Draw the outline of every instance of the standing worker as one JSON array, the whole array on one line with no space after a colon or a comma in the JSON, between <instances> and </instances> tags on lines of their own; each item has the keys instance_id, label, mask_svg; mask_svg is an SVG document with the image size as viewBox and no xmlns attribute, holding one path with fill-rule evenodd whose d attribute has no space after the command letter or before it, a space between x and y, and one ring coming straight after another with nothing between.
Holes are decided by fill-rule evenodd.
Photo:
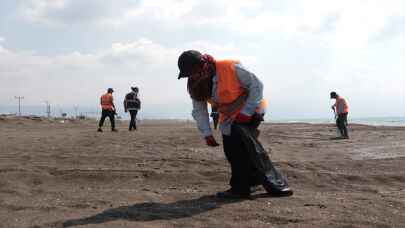
<instances>
[{"instance_id":1,"label":"standing worker","mask_svg":"<svg viewBox=\"0 0 405 228\"><path fill-rule=\"evenodd\" d=\"M222 136L225 155L231 166L230 190L216 193L218 198L249 198L253 187L262 184L268 193L277 196L288 196L294 194L288 186L286 179L274 168L265 150L258 140L258 127L264 116L265 103L263 99L263 86L261 82L255 75L244 68L238 61L228 60L216 60L210 55L203 55L199 52L194 50L184 51L179 57L178 64L180 71L178 78L188 77L187 87L192 100L193 108L192 115L196 122L199 130L205 139L207 145L214 147L219 146L212 134L207 106L207 102L218 109L220 129Z\"/></svg>"},{"instance_id":2,"label":"standing worker","mask_svg":"<svg viewBox=\"0 0 405 228\"><path fill-rule=\"evenodd\" d=\"M331 107L337 117L336 120L336 125L339 131L341 136L339 137L334 138L336 139L349 139L348 131L347 126L348 125L347 120L349 109L347 101L343 97L339 96L336 92L331 92L330 95L330 99L334 99L336 100L335 104Z\"/></svg>"},{"instance_id":3,"label":"standing worker","mask_svg":"<svg viewBox=\"0 0 405 228\"><path fill-rule=\"evenodd\" d=\"M125 112L129 111L130 115L129 131L135 130L137 129L136 122L136 118L138 111L139 110L140 110L141 103L138 97L139 90L138 87L131 87L131 91L132 90L130 93L126 94L124 101L124 106Z\"/></svg>"},{"instance_id":4,"label":"standing worker","mask_svg":"<svg viewBox=\"0 0 405 228\"><path fill-rule=\"evenodd\" d=\"M102 110L102 114L99 124L98 132L102 132L102 129L101 129L104 123L106 117L109 117L111 124L111 131L115 132L117 131L115 128L115 119L114 117L116 113L116 109L114 104L113 102L113 98L112 93L115 91L111 88L108 88L107 93L103 94L100 99L100 103Z\"/></svg>"}]
</instances>

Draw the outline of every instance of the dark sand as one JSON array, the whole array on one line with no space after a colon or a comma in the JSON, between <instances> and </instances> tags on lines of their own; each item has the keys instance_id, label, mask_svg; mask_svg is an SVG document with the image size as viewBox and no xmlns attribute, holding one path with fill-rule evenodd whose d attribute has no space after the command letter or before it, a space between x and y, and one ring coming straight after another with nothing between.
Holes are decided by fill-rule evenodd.
<instances>
[{"instance_id":1,"label":"dark sand","mask_svg":"<svg viewBox=\"0 0 405 228\"><path fill-rule=\"evenodd\" d=\"M267 197L263 190L256 193L254 200L226 201L216 199L213 194L228 187L229 169L221 148L209 148L203 143L193 123L169 121L142 122L136 132L128 132L125 122L119 123L119 133L111 133L105 125L103 133L96 133L96 121L66 121L62 123L57 121L21 119L0 116L0 227L222 227L405 227L405 128L395 127L376 127L357 125L350 126L352 139L341 141L328 139L336 134L333 125L290 124L265 124L261 126L262 133L260 137L271 158L277 167L288 177L290 185L295 191L294 196L282 198Z\"/></svg>"}]
</instances>

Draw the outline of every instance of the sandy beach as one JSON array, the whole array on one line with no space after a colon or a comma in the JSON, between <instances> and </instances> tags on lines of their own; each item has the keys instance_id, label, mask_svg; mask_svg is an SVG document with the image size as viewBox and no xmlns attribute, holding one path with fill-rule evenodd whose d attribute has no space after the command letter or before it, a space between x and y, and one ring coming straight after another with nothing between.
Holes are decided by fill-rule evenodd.
<instances>
[{"instance_id":1,"label":"sandy beach","mask_svg":"<svg viewBox=\"0 0 405 228\"><path fill-rule=\"evenodd\" d=\"M169 121L142 121L137 132L127 132L127 122L118 122L118 133L110 132L106 125L103 133L96 132L96 122L91 120L81 121L0 117L0 228L25 227L232 227L405 227L405 127L378 127L359 125L350 125L351 140L330 140L336 133L334 125L297 123L291 124L272 124L266 123L262 125L260 138L276 167L286 176L295 193L292 197L276 198L267 196L262 189L254 195L252 200L234 201L219 200L214 197L215 193L228 188L229 168L223 154L222 147L214 148L207 147L201 139L193 122Z\"/></svg>"}]
</instances>

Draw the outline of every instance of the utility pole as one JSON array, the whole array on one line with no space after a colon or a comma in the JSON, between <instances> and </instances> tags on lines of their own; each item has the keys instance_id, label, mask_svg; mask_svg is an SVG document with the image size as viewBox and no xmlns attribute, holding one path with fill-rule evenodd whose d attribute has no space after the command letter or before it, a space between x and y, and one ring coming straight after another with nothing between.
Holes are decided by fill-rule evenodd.
<instances>
[{"instance_id":1,"label":"utility pole","mask_svg":"<svg viewBox=\"0 0 405 228\"><path fill-rule=\"evenodd\" d=\"M21 100L25 98L22 96L15 96L15 99L18 99L18 111L20 117L21 115Z\"/></svg>"},{"instance_id":2,"label":"utility pole","mask_svg":"<svg viewBox=\"0 0 405 228\"><path fill-rule=\"evenodd\" d=\"M75 117L77 120L78 114L78 106L74 106L75 113Z\"/></svg>"},{"instance_id":3,"label":"utility pole","mask_svg":"<svg viewBox=\"0 0 405 228\"><path fill-rule=\"evenodd\" d=\"M45 101L46 107L46 111L48 119L49 118L51 117L51 110L50 105L48 101Z\"/></svg>"}]
</instances>

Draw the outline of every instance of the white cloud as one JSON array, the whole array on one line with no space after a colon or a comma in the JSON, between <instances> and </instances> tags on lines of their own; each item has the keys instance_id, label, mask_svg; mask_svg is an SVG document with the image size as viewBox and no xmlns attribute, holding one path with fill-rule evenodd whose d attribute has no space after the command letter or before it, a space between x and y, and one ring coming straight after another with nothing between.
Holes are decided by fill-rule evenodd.
<instances>
[{"instance_id":1,"label":"white cloud","mask_svg":"<svg viewBox=\"0 0 405 228\"><path fill-rule=\"evenodd\" d=\"M134 41L113 43L110 47L86 54L77 51L71 53L53 56L39 55L32 52L24 52L7 49L3 50L0 56L0 78L4 87L0 92L0 104L7 104L13 101L9 94L23 94L26 98L25 105L34 105L41 104L44 100L48 100L54 104L72 105L77 104L97 107L99 95L108 87L112 87L116 90L117 104L121 103L121 99L132 84L141 87L141 94L146 106L174 104L173 106L190 103L185 87L186 80L177 80L178 71L177 64L177 57L185 49L170 48L145 38L141 38ZM240 53L237 47L231 45L227 46L201 41L197 41L186 45L214 55L219 58L228 57L229 53ZM252 57L235 54L234 57L253 62Z\"/></svg>"},{"instance_id":2,"label":"white cloud","mask_svg":"<svg viewBox=\"0 0 405 228\"><path fill-rule=\"evenodd\" d=\"M174 49L169 49L164 47L149 40L144 38L141 38L136 41L125 43L113 43L111 48L103 51L102 55L103 59L108 60L115 63L115 62L124 63L128 65L128 66L141 65L145 66L150 65L154 65L155 62L161 63L167 61L168 58L172 58L176 55L178 51Z\"/></svg>"},{"instance_id":3,"label":"white cloud","mask_svg":"<svg viewBox=\"0 0 405 228\"><path fill-rule=\"evenodd\" d=\"M289 37L304 32L309 33L324 31L329 31L326 38L337 48L366 47L371 36L383 30L391 17L405 17L405 2L400 0L393 0L384 2L376 0L364 1L357 0L353 1L349 0L336 1L332 0L308 0L286 1L275 0L271 1L260 0L248 1L238 0L231 3L226 0L209 0L205 1L189 0L132 1L128 0L118 2L111 0L104 1L90 0L85 1L77 0L29 0L21 3L21 11L24 16L34 22L45 23L55 25L69 25L73 24L82 25L89 23L97 24L103 28L107 26L123 27L127 29L150 30L152 25L156 29L173 29L202 27L203 29L214 28L235 33L249 34L255 36L265 33L280 33ZM332 17L334 23L330 23Z\"/></svg>"},{"instance_id":4,"label":"white cloud","mask_svg":"<svg viewBox=\"0 0 405 228\"><path fill-rule=\"evenodd\" d=\"M17 51L0 45L0 76L10 83L7 87L35 94L35 89L44 89L48 95L67 103L81 102L90 104L107 86L117 87L117 96L122 96L119 91L126 91L131 84L139 84L147 103L169 102L178 104L187 100L184 80L177 81L177 57L183 50L196 49L219 58L237 58L263 80L266 89L265 94L273 105L271 112L280 115L289 107L295 107L298 111L307 109L299 99L309 99L314 106L305 112L309 117L315 113L325 114L324 103L328 103L327 94L335 89L348 96L353 103L364 110L369 110L370 102L368 95L372 93L378 94L380 99L375 99L384 110L394 110L392 100L401 98L399 112L405 113L405 101L401 97L405 97L405 48L405 2L401 0L380 1L344 0L298 0L294 1L274 0L230 1L224 0L145 0L141 1L127 0L122 1L74 0L30 0L21 2L19 13L43 33L31 34L35 53ZM48 55L42 54L41 46L49 33L55 36L59 46L66 44L73 50L68 54ZM54 32L65 30L67 25L73 37L59 37ZM7 37L7 47L14 41L8 34L1 34ZM77 96L65 96L74 88ZM304 114L288 112L298 116ZM161 94L168 94L163 100ZM361 113L357 107L354 112ZM22 50L16 45L16 50Z\"/></svg>"},{"instance_id":5,"label":"white cloud","mask_svg":"<svg viewBox=\"0 0 405 228\"><path fill-rule=\"evenodd\" d=\"M51 21L47 19L47 14L53 11L63 10L66 4L66 1L64 0L46 1L48 0L31 0L27 1L21 2L21 12L26 18L31 20L34 22L46 22L50 23Z\"/></svg>"},{"instance_id":6,"label":"white cloud","mask_svg":"<svg viewBox=\"0 0 405 228\"><path fill-rule=\"evenodd\" d=\"M97 104L97 97L108 87L115 87L118 96L122 96L129 88L133 84L139 85L147 103L161 103L160 97L155 96L157 92L167 94L166 98L168 102L178 99L185 94L170 93L173 89L178 90L184 85L176 80L177 66L174 60L177 58L178 50L167 48L145 39L141 39L130 43L116 43L110 48L91 54L83 54L78 52L50 57L15 51L5 49L0 57L0 75L4 88L1 93L0 103L7 103L7 95L16 93L27 94L26 103L37 104L45 99L66 104ZM169 83L174 85L168 87Z\"/></svg>"},{"instance_id":7,"label":"white cloud","mask_svg":"<svg viewBox=\"0 0 405 228\"><path fill-rule=\"evenodd\" d=\"M115 17L110 19L111 24L120 25L129 25L140 20L149 25L159 24L165 27L191 29L200 28L205 30L216 29L225 33L229 32L249 37L280 35L289 38L305 33L315 33L324 39L323 43L334 48L366 48L371 38L382 32L386 27L391 17L405 17L405 2L400 0L394 0L386 2L378 1L352 1L348 0L336 1L313 0L307 1L290 1L284 4L277 1L233 1L231 5L227 0L210 0L206 1L141 1L139 5L124 12L121 17Z\"/></svg>"},{"instance_id":8,"label":"white cloud","mask_svg":"<svg viewBox=\"0 0 405 228\"><path fill-rule=\"evenodd\" d=\"M136 2L131 0L125 0L118 2L111 0L97 1L99 0L88 0L84 1L78 0L29 0L20 2L20 14L25 18L36 23L43 23L54 26L64 25L81 24L85 25L90 23L97 24L101 21L107 20L110 18L115 18L123 12L130 6L136 5Z\"/></svg>"}]
</instances>

